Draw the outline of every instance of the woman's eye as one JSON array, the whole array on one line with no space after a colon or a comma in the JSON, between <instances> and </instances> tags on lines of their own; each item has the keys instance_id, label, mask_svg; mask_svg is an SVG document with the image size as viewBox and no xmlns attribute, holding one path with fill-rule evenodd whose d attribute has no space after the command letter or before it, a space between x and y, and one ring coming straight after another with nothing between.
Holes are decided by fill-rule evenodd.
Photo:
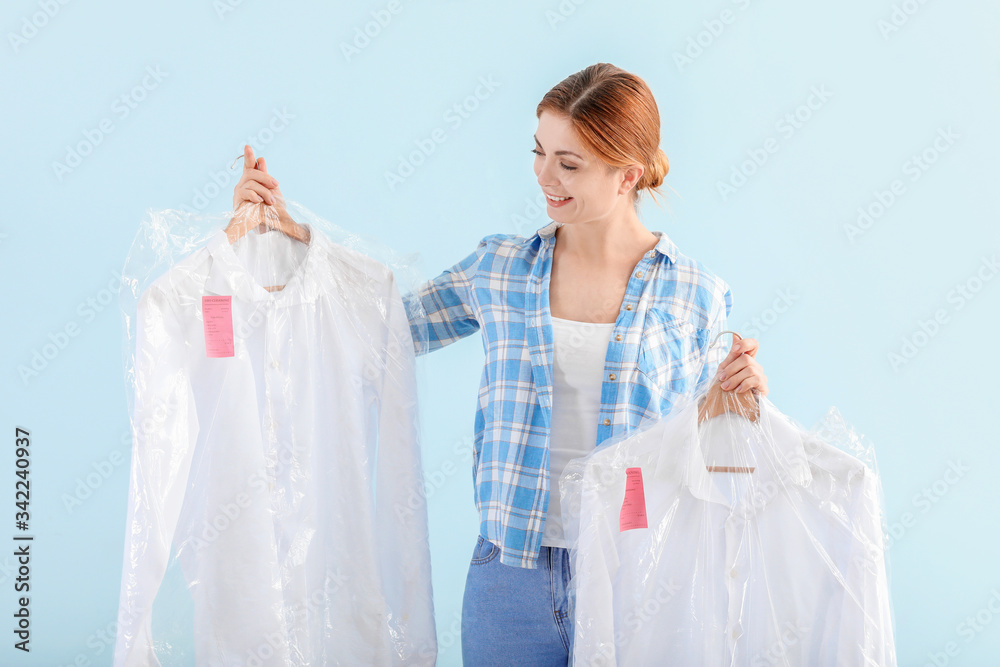
<instances>
[{"instance_id":1,"label":"woman's eye","mask_svg":"<svg viewBox=\"0 0 1000 667\"><path fill-rule=\"evenodd\" d=\"M560 166L564 169L570 171L576 170L577 167L567 165L560 162ZM531 153L535 154L537 156L544 156L544 154L536 149L531 149Z\"/></svg>"}]
</instances>

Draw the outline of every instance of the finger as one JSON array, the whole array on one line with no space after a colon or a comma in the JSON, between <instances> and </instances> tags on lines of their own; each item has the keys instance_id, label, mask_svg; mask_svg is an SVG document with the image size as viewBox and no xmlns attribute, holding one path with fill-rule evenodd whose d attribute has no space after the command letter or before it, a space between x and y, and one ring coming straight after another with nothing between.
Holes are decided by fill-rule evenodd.
<instances>
[{"instance_id":1,"label":"finger","mask_svg":"<svg viewBox=\"0 0 1000 667\"><path fill-rule=\"evenodd\" d=\"M728 354L720 365L721 368L724 368L735 359L742 355L746 347L745 341L753 341L753 339L737 339L734 337L733 343Z\"/></svg>"},{"instance_id":2,"label":"finger","mask_svg":"<svg viewBox=\"0 0 1000 667\"><path fill-rule=\"evenodd\" d=\"M752 380L756 387L756 374L753 368L744 368L743 370L728 377L721 384L722 389L727 391L735 389L745 381Z\"/></svg>"},{"instance_id":3,"label":"finger","mask_svg":"<svg viewBox=\"0 0 1000 667\"><path fill-rule=\"evenodd\" d=\"M755 388L759 390L764 386L764 384L759 375L754 375L740 382L740 385L735 390L736 393L743 393Z\"/></svg>"},{"instance_id":4,"label":"finger","mask_svg":"<svg viewBox=\"0 0 1000 667\"><path fill-rule=\"evenodd\" d=\"M254 157L253 149L251 148L249 144L245 144L244 149L244 173L251 171L255 168L256 161Z\"/></svg>"},{"instance_id":5,"label":"finger","mask_svg":"<svg viewBox=\"0 0 1000 667\"><path fill-rule=\"evenodd\" d=\"M263 203L262 197L258 194L248 189L240 189L234 196L234 202L237 207L245 203Z\"/></svg>"},{"instance_id":6,"label":"finger","mask_svg":"<svg viewBox=\"0 0 1000 667\"><path fill-rule=\"evenodd\" d=\"M724 380L733 376L745 368L753 358L741 354L727 365L722 367L717 375L717 379Z\"/></svg>"},{"instance_id":7,"label":"finger","mask_svg":"<svg viewBox=\"0 0 1000 667\"><path fill-rule=\"evenodd\" d=\"M278 181L273 177L260 170L255 169L246 172L241 176L241 181L248 182L253 181L259 183L268 188L273 188L277 187Z\"/></svg>"},{"instance_id":8,"label":"finger","mask_svg":"<svg viewBox=\"0 0 1000 667\"><path fill-rule=\"evenodd\" d=\"M751 356L755 356L759 348L759 342L753 338L744 338L739 342L739 352L742 354L747 354Z\"/></svg>"},{"instance_id":9,"label":"finger","mask_svg":"<svg viewBox=\"0 0 1000 667\"><path fill-rule=\"evenodd\" d=\"M252 192L257 194L265 202L269 204L273 204L275 200L275 195L265 186L256 181L248 180L241 189L241 192Z\"/></svg>"},{"instance_id":10,"label":"finger","mask_svg":"<svg viewBox=\"0 0 1000 667\"><path fill-rule=\"evenodd\" d=\"M258 170L267 175L267 169L266 165L265 158L262 157L258 159ZM276 187L278 184L278 180L268 174L268 179L269 177L271 183L269 187Z\"/></svg>"}]
</instances>

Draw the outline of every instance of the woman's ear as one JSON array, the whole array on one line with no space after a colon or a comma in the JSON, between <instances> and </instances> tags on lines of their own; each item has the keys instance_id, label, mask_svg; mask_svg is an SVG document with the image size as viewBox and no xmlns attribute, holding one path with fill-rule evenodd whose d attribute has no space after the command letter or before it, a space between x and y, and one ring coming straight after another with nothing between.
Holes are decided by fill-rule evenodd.
<instances>
[{"instance_id":1,"label":"woman's ear","mask_svg":"<svg viewBox=\"0 0 1000 667\"><path fill-rule=\"evenodd\" d=\"M618 192L623 195L627 193L634 188L641 178L644 171L644 169L641 165L635 164L624 168L622 171L622 180Z\"/></svg>"}]
</instances>

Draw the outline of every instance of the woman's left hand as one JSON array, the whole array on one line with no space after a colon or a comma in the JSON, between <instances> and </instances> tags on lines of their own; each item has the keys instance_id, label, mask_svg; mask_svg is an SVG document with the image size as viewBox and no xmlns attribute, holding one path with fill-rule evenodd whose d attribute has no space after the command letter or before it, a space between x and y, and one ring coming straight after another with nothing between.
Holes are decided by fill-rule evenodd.
<instances>
[{"instance_id":1,"label":"woman's left hand","mask_svg":"<svg viewBox=\"0 0 1000 667\"><path fill-rule=\"evenodd\" d=\"M758 340L751 338L743 338L735 341L727 357L723 360L718 369L716 379L721 381L722 390L743 393L754 388L759 395L768 395L767 377L755 357L759 347Z\"/></svg>"}]
</instances>

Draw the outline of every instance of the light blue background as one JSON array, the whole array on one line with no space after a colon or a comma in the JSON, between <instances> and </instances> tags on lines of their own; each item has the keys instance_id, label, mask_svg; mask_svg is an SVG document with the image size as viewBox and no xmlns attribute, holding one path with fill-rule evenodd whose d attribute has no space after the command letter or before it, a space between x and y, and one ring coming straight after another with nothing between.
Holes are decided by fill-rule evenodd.
<instances>
[{"instance_id":1,"label":"light blue background","mask_svg":"<svg viewBox=\"0 0 1000 667\"><path fill-rule=\"evenodd\" d=\"M13 470L13 427L26 426L33 434L32 653L21 655L4 625L0 665L111 664L110 627L117 609L128 479L127 427L118 303L99 304L147 209L189 207L215 213L229 208L237 172L228 166L249 139L290 197L345 228L417 256L428 279L466 255L488 232L532 233L548 220L529 205L538 195L530 154L537 101L558 80L596 61L612 62L645 78L657 98L662 118L662 145L671 160L666 206L645 205L641 218L732 284L735 302L729 327L757 338L775 405L810 426L833 404L876 448L893 539L890 564L900 665L988 665L1000 654L1000 620L987 606L1000 592L997 471L997 340L1000 281L984 262L1000 251L997 193L1000 102L999 4L983 1L805 3L782 0L701 3L400 1L401 11L350 59L341 50L387 2L321 4L295 2L53 3L9 0L2 9L0 144L5 213L0 218L0 278L3 284L0 380L7 470ZM425 464L434 492L428 500L441 665L460 664L458 625L465 574L477 531L468 452L483 352L478 334L419 361ZM440 126L447 138L404 183L390 191L384 174ZM23 382L17 369L70 322L80 331L37 376ZM68 512L62 499L117 450L124 456L82 506ZM717 187L771 136L779 148L728 198ZM53 165L106 118L114 129L69 173L58 175ZM850 240L846 228L898 178L902 192L874 223ZM500 85L457 127L444 114L490 77ZM814 87L831 93L789 137L777 123L808 101ZM166 73L124 117L114 101L142 84L148 67ZM12 556L0 557L0 611L12 628ZM280 132L251 139L270 123L277 109L292 116ZM911 159L927 150L936 160L915 180ZM943 153L934 151L935 137L948 127L956 137ZM704 45L686 65L675 62L691 41ZM892 32L879 30L897 8L906 19ZM944 313L932 336L920 332L937 311ZM917 352L894 367L907 339ZM958 306L958 285L976 292ZM968 468L958 479L947 473L954 462ZM459 472L434 478L452 460Z\"/></svg>"}]
</instances>

